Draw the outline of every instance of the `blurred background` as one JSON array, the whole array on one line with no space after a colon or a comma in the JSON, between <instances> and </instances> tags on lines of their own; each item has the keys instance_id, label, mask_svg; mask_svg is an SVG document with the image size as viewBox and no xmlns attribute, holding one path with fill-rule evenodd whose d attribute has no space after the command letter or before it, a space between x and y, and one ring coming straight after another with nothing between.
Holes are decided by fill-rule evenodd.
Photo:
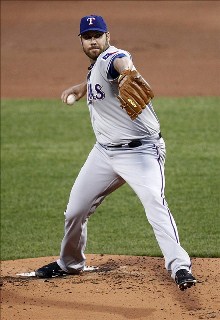
<instances>
[{"instance_id":1,"label":"blurred background","mask_svg":"<svg viewBox=\"0 0 220 320\"><path fill-rule=\"evenodd\" d=\"M152 86L157 96L219 96L220 62L220 2L216 1L1 1L1 96L14 98L23 97L59 98L62 91L72 85L85 80L89 62L82 50L78 36L81 16L92 14L102 15L106 21L111 35L111 44L128 51L132 54L135 66Z\"/></svg>"}]
</instances>

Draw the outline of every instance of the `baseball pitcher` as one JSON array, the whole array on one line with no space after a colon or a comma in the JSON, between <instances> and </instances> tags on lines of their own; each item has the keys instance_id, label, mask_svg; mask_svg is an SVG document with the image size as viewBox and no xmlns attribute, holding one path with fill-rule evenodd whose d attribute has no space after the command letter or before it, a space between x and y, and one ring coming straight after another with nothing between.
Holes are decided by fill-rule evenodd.
<instances>
[{"instance_id":1,"label":"baseball pitcher","mask_svg":"<svg viewBox=\"0 0 220 320\"><path fill-rule=\"evenodd\" d=\"M84 52L90 60L86 81L63 91L61 98L64 103L73 103L87 94L87 102L96 141L72 188L65 213L65 233L61 245L60 255L58 260L36 270L36 276L43 278L73 274L77 274L85 268L86 257L84 253L87 239L87 223L90 216L108 195L125 183L128 183L142 203L148 220L152 227L156 238L165 260L165 266L180 289L184 290L196 284L196 280L191 272L191 259L180 243L176 224L167 204L164 193L165 183L164 168L166 152L165 143L160 130L160 124L153 107L152 101L154 94L150 86L135 67L129 52L110 45L110 34L102 16L90 15L81 18L79 38Z\"/></svg>"}]
</instances>

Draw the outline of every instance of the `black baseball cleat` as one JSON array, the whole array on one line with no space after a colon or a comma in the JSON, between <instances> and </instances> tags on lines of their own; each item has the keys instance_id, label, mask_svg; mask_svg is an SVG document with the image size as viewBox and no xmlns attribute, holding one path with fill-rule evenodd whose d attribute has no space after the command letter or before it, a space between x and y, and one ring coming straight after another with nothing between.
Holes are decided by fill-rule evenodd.
<instances>
[{"instance_id":1,"label":"black baseball cleat","mask_svg":"<svg viewBox=\"0 0 220 320\"><path fill-rule=\"evenodd\" d=\"M58 277L63 276L68 274L68 273L61 269L57 262L53 262L40 268L35 271L35 275L38 277L43 278L47 278Z\"/></svg>"},{"instance_id":2,"label":"black baseball cleat","mask_svg":"<svg viewBox=\"0 0 220 320\"><path fill-rule=\"evenodd\" d=\"M177 271L175 277L175 281L181 291L183 291L192 286L196 284L197 281L196 280L194 277L188 270L184 269L181 269Z\"/></svg>"}]
</instances>

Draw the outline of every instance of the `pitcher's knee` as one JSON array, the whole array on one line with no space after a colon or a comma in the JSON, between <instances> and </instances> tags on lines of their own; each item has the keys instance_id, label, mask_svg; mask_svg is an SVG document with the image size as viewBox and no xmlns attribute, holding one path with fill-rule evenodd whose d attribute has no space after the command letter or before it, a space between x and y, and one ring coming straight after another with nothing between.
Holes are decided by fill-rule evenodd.
<instances>
[{"instance_id":1,"label":"pitcher's knee","mask_svg":"<svg viewBox=\"0 0 220 320\"><path fill-rule=\"evenodd\" d=\"M146 189L140 198L141 201L144 206L144 207L148 207L152 205L152 204L154 205L159 202L162 202L163 200L163 199L160 193L159 194L157 190L150 189Z\"/></svg>"},{"instance_id":2,"label":"pitcher's knee","mask_svg":"<svg viewBox=\"0 0 220 320\"><path fill-rule=\"evenodd\" d=\"M85 211L77 209L78 208L67 208L65 212L64 213L66 222L67 221L72 221L70 220L80 219L84 218L84 216L88 215L85 212Z\"/></svg>"}]
</instances>

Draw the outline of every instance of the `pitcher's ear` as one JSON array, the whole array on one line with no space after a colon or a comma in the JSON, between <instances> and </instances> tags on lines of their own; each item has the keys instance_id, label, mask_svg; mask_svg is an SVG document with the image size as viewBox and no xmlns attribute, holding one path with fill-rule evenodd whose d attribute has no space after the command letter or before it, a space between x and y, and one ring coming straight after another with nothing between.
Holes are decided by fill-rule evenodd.
<instances>
[{"instance_id":1,"label":"pitcher's ear","mask_svg":"<svg viewBox=\"0 0 220 320\"><path fill-rule=\"evenodd\" d=\"M108 32L106 32L106 35L109 42L110 40L110 33Z\"/></svg>"}]
</instances>

